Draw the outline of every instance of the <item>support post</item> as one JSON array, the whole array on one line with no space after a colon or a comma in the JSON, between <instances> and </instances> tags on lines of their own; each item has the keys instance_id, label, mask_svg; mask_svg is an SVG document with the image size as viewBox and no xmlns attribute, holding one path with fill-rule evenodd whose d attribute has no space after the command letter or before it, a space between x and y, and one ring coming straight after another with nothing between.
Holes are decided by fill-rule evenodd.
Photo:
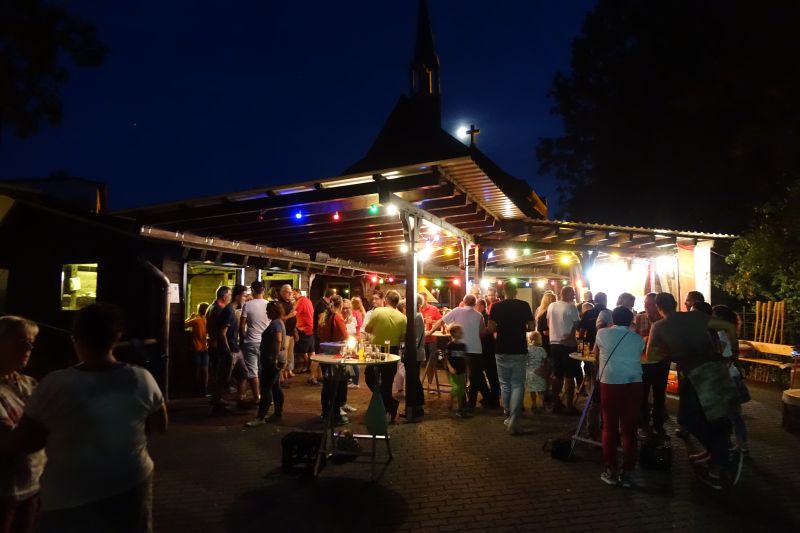
<instances>
[{"instance_id":1,"label":"support post","mask_svg":"<svg viewBox=\"0 0 800 533\"><path fill-rule=\"evenodd\" d=\"M404 242L408 248L405 259L406 289L405 293L407 326L406 330L404 362L406 366L406 381L405 385L406 397L406 414L407 420L411 420L419 414L414 410L421 410L424 403L424 398L420 397L422 392L419 380L419 368L416 359L416 336L415 319L417 311L417 268L418 262L416 246L418 240L420 219L414 213L401 209L400 215L403 228Z\"/></svg>"}]
</instances>

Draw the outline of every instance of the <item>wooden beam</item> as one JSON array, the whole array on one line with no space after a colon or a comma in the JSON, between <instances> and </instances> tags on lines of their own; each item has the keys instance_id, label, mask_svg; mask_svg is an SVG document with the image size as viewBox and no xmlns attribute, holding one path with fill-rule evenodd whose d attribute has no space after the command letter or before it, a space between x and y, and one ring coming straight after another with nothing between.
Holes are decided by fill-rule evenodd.
<instances>
[{"instance_id":1,"label":"wooden beam","mask_svg":"<svg viewBox=\"0 0 800 533\"><path fill-rule=\"evenodd\" d=\"M471 234L424 210L405 200L394 194L389 189L380 189L379 196L383 205L394 204L403 214L416 216L419 220L424 220L437 226L459 238L463 239L470 243L475 242Z\"/></svg>"}]
</instances>

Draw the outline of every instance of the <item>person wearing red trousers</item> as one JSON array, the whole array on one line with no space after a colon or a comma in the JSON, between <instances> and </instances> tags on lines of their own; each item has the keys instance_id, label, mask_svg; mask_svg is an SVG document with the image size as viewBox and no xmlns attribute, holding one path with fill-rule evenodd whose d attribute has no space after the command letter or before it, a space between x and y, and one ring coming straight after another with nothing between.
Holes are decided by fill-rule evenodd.
<instances>
[{"instance_id":1,"label":"person wearing red trousers","mask_svg":"<svg viewBox=\"0 0 800 533\"><path fill-rule=\"evenodd\" d=\"M613 326L598 331L594 351L598 361L598 380L600 385L601 408L603 419L602 442L604 467L600 480L610 485L632 486L631 473L635 468L637 456L637 423L642 394L642 374L641 357L645 344L641 336L630 330L634 315L628 308L620 306L612 311ZM623 463L621 473L617 469L617 443L621 440L623 449Z\"/></svg>"}]
</instances>

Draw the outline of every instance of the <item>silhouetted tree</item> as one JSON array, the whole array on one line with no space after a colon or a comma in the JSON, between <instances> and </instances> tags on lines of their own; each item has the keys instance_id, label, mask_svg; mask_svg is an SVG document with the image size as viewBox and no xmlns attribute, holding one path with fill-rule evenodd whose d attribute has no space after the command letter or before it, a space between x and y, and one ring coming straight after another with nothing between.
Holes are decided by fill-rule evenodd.
<instances>
[{"instance_id":1,"label":"silhouetted tree","mask_svg":"<svg viewBox=\"0 0 800 533\"><path fill-rule=\"evenodd\" d=\"M735 267L734 273L723 280L718 286L738 299L751 303L758 299L763 300L785 300L789 315L795 317L800 316L800 218L797 213L797 208L800 201L800 179L792 185L780 191L773 201L758 207L754 225L734 242L725 262Z\"/></svg>"},{"instance_id":2,"label":"silhouetted tree","mask_svg":"<svg viewBox=\"0 0 800 533\"><path fill-rule=\"evenodd\" d=\"M637 225L731 231L741 230L750 221L754 206L765 201L800 176L800 69L796 67L800 51L800 2L789 0L601 0L587 16L580 35L573 41L570 71L555 76L550 94L556 104L552 111L563 118L564 136L540 139L537 151L541 174L554 174L559 181L563 209L570 217Z\"/></svg>"},{"instance_id":3,"label":"silhouetted tree","mask_svg":"<svg viewBox=\"0 0 800 533\"><path fill-rule=\"evenodd\" d=\"M38 132L44 121L57 126L63 115L60 87L70 77L64 62L68 56L79 66L92 67L100 65L108 49L97 40L95 28L89 23L59 6L50 5L40 0L0 0L0 133L7 128L12 128L19 137L26 137Z\"/></svg>"}]
</instances>

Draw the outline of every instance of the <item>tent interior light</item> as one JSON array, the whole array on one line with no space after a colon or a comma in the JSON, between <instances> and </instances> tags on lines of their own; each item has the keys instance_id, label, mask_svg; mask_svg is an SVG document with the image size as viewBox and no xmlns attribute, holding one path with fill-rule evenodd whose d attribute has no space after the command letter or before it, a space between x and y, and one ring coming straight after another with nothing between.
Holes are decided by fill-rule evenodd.
<instances>
[{"instance_id":1,"label":"tent interior light","mask_svg":"<svg viewBox=\"0 0 800 533\"><path fill-rule=\"evenodd\" d=\"M506 251L506 255L508 259L513 259L517 258L518 254L517 250L513 248L511 248Z\"/></svg>"},{"instance_id":2,"label":"tent interior light","mask_svg":"<svg viewBox=\"0 0 800 533\"><path fill-rule=\"evenodd\" d=\"M399 212L399 211L396 205L391 203L387 205L386 211L389 216L396 216Z\"/></svg>"}]
</instances>

